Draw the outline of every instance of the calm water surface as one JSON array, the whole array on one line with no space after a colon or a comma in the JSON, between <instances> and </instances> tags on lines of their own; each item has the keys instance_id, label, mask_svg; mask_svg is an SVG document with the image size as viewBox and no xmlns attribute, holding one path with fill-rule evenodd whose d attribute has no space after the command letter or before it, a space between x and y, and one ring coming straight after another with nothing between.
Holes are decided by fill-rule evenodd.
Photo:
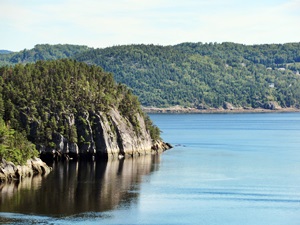
<instances>
[{"instance_id":1,"label":"calm water surface","mask_svg":"<svg viewBox=\"0 0 300 225\"><path fill-rule=\"evenodd\" d=\"M20 184L0 185L0 223L91 224L191 224L220 225L225 224L248 225L295 225L300 223L300 113L295 113L274 114L176 114L150 115L153 120L163 131L162 136L165 141L172 143L175 147L159 156L148 156L138 158L95 163L75 162L53 164L54 171L46 177L39 177L23 180Z\"/></svg>"}]
</instances>

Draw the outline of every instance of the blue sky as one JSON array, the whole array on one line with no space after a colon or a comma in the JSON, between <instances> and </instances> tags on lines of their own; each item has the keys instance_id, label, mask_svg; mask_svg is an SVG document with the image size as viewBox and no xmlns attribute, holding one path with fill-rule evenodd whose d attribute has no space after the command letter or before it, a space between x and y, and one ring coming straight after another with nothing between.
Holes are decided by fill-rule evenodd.
<instances>
[{"instance_id":1,"label":"blue sky","mask_svg":"<svg viewBox=\"0 0 300 225\"><path fill-rule=\"evenodd\" d=\"M78 44L96 48L106 47L125 44L149 44L172 45L184 42L223 42L227 41L248 44L300 42L300 0L253 0L249 1L237 0L125 0L0 0L0 49L4 49L16 51L33 48L37 44Z\"/></svg>"}]
</instances>

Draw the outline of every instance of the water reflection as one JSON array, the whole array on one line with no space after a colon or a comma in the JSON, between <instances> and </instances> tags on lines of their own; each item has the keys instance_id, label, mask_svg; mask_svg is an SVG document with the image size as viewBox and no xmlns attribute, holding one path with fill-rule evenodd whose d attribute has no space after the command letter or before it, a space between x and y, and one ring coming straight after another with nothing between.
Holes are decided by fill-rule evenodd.
<instances>
[{"instance_id":1,"label":"water reflection","mask_svg":"<svg viewBox=\"0 0 300 225\"><path fill-rule=\"evenodd\" d=\"M31 179L25 179L21 182L17 183L7 184L0 186L0 212L9 212L61 216L71 215L86 212L100 212L114 209L121 204L130 204L138 199L140 185L144 175L148 175L154 171L158 170L160 160L159 155L149 155L133 158L128 158L120 160L114 159L98 162L87 162L83 161L75 162L71 161L67 162L56 162L52 165L54 170L45 178L38 176Z\"/></svg>"}]
</instances>

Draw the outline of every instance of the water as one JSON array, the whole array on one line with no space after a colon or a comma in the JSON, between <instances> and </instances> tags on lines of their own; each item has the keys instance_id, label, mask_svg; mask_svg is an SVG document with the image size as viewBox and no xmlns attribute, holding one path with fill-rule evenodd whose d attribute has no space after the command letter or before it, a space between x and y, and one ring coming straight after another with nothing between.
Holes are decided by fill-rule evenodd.
<instances>
[{"instance_id":1,"label":"water","mask_svg":"<svg viewBox=\"0 0 300 225\"><path fill-rule=\"evenodd\" d=\"M148 156L134 159L116 160L98 163L72 162L62 164L58 163L53 165L54 171L46 177L37 177L15 184L0 186L0 223L83 224L191 224L220 225L224 224L237 225L280 225L284 224L295 225L300 223L300 113L295 113L274 114L154 114L150 116L163 132L162 136L165 141L172 143L175 147L159 156Z\"/></svg>"}]
</instances>

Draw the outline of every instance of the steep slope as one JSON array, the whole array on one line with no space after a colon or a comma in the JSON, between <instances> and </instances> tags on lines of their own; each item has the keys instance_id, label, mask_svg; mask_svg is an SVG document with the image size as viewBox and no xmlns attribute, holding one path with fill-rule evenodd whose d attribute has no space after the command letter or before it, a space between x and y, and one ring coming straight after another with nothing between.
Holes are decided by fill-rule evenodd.
<instances>
[{"instance_id":1,"label":"steep slope","mask_svg":"<svg viewBox=\"0 0 300 225\"><path fill-rule=\"evenodd\" d=\"M29 140L36 144L39 151L44 154L54 153L58 156L65 155L75 157L79 155L86 156L95 155L99 156L148 154L156 150L164 150L164 148L156 149L157 143L161 144L159 136L160 132L158 128L154 126L148 116L142 112L137 98L123 85L115 83L112 74L104 72L100 67L87 65L87 64L65 59L53 61L39 61L34 64L18 64L14 67L4 67L0 69L1 83L3 88L2 92L4 104L4 120L16 130L26 132Z\"/></svg>"}]
</instances>

